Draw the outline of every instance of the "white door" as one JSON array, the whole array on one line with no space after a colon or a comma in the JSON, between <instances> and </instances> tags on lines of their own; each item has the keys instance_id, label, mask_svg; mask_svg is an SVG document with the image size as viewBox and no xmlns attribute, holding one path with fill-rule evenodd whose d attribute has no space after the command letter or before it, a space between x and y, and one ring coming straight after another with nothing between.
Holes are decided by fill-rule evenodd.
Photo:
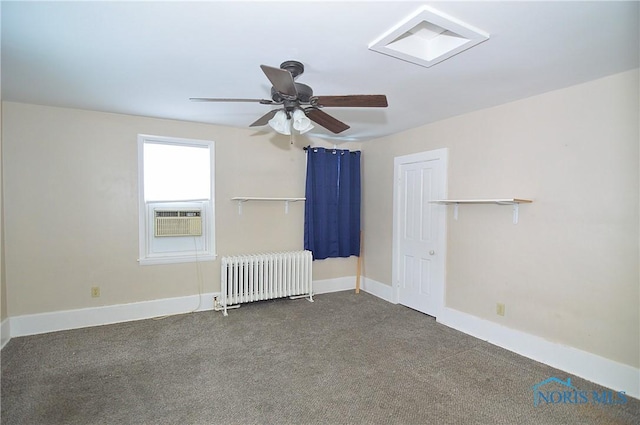
<instances>
[{"instance_id":1,"label":"white door","mask_svg":"<svg viewBox=\"0 0 640 425\"><path fill-rule=\"evenodd\" d=\"M432 151L395 158L394 165L395 184L394 189L394 245L393 266L394 284L397 302L432 316L437 316L444 305L445 229L445 212L443 206L431 203L432 200L445 199L447 150L440 149Z\"/></svg>"}]
</instances>

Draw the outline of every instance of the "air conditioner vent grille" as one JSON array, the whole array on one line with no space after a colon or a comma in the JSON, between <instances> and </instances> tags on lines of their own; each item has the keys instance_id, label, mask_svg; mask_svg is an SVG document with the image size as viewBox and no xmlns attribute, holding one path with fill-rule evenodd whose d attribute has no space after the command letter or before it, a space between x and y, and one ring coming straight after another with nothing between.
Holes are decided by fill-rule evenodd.
<instances>
[{"instance_id":1,"label":"air conditioner vent grille","mask_svg":"<svg viewBox=\"0 0 640 425\"><path fill-rule=\"evenodd\" d=\"M200 217L201 215L201 211L197 210L193 211L178 211L174 210L168 211L162 211L156 210L155 213L155 217Z\"/></svg>"},{"instance_id":2,"label":"air conditioner vent grille","mask_svg":"<svg viewBox=\"0 0 640 425\"><path fill-rule=\"evenodd\" d=\"M200 236L202 235L202 222L201 211L195 210L183 211L185 210L155 210L155 231L154 233L156 237Z\"/></svg>"}]
</instances>

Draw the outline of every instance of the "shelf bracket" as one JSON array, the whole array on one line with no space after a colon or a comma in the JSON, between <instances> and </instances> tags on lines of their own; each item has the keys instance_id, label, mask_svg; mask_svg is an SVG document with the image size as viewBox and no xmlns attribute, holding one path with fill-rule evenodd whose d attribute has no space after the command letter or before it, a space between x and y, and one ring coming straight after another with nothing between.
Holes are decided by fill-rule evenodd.
<instances>
[{"instance_id":1,"label":"shelf bracket","mask_svg":"<svg viewBox=\"0 0 640 425\"><path fill-rule=\"evenodd\" d=\"M519 212L519 203L514 203L513 206L513 224L518 224Z\"/></svg>"},{"instance_id":2,"label":"shelf bracket","mask_svg":"<svg viewBox=\"0 0 640 425\"><path fill-rule=\"evenodd\" d=\"M242 206L243 202L246 202L246 200L238 200L238 215L242 215Z\"/></svg>"},{"instance_id":3,"label":"shelf bracket","mask_svg":"<svg viewBox=\"0 0 640 425\"><path fill-rule=\"evenodd\" d=\"M454 220L458 220L459 204L460 203L455 203L454 206L454 213L453 211Z\"/></svg>"}]
</instances>

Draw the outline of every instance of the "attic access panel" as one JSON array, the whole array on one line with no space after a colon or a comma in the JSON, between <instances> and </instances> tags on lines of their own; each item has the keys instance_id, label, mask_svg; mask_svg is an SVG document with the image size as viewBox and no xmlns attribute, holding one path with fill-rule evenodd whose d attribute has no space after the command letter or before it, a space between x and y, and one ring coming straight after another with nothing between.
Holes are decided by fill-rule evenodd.
<instances>
[{"instance_id":1,"label":"attic access panel","mask_svg":"<svg viewBox=\"0 0 640 425\"><path fill-rule=\"evenodd\" d=\"M426 6L423 7L385 33L369 45L369 49L381 53L422 66L430 67L476 45L485 41L489 38L489 34L454 18Z\"/></svg>"}]
</instances>

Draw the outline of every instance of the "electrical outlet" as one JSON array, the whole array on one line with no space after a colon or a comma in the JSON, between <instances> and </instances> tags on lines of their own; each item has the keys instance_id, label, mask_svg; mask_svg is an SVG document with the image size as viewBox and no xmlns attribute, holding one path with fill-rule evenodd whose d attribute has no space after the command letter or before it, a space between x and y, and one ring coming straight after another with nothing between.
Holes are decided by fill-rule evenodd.
<instances>
[{"instance_id":1,"label":"electrical outlet","mask_svg":"<svg viewBox=\"0 0 640 425\"><path fill-rule=\"evenodd\" d=\"M505 304L501 303L497 303L496 306L496 314L500 316L504 316L505 314Z\"/></svg>"},{"instance_id":2,"label":"electrical outlet","mask_svg":"<svg viewBox=\"0 0 640 425\"><path fill-rule=\"evenodd\" d=\"M91 297L95 298L100 297L100 288L98 287L92 287L91 290Z\"/></svg>"}]
</instances>

